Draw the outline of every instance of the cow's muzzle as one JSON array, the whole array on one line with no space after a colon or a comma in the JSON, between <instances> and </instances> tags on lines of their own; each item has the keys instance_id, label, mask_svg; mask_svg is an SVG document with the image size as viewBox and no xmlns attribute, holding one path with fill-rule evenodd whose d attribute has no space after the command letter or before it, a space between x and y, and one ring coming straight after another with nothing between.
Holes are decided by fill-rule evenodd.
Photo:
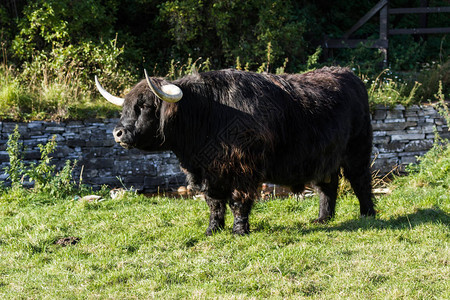
<instances>
[{"instance_id":1,"label":"cow's muzzle","mask_svg":"<svg viewBox=\"0 0 450 300\"><path fill-rule=\"evenodd\" d=\"M133 148L134 146L134 142L133 135L130 131L123 127L116 127L113 131L113 135L116 143L118 143L123 147L127 149Z\"/></svg>"}]
</instances>

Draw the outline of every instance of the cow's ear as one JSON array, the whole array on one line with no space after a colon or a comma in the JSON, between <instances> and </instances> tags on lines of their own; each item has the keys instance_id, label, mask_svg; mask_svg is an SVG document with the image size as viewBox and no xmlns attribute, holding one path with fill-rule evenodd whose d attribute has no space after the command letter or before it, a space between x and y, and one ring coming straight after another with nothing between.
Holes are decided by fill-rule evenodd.
<instances>
[{"instance_id":1,"label":"cow's ear","mask_svg":"<svg viewBox=\"0 0 450 300\"><path fill-rule=\"evenodd\" d=\"M160 90L155 84L154 84L152 79L148 76L147 71L144 69L145 76L149 87L156 96L162 100L167 102L174 103L180 101L183 96L183 94L181 90L177 85L171 84L163 85Z\"/></svg>"}]
</instances>

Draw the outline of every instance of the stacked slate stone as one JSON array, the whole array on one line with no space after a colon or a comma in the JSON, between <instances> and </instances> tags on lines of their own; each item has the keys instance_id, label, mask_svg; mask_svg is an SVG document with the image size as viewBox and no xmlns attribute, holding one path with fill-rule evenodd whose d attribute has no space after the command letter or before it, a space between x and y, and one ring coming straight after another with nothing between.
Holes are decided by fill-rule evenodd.
<instances>
[{"instance_id":1,"label":"stacked slate stone","mask_svg":"<svg viewBox=\"0 0 450 300\"><path fill-rule=\"evenodd\" d=\"M155 192L159 190L167 190L172 187L177 187L185 183L185 178L179 167L178 161L172 152L154 153L144 152L136 149L126 150L116 144L112 135L112 131L118 119L107 119L101 120L71 121L58 123L38 121L26 123L0 122L0 180L7 182L7 176L2 170L9 165L9 158L6 150L8 137L13 131L17 123L25 151L24 159L27 163L39 161L41 155L38 145L47 143L52 137L56 137L57 146L55 152L51 154L53 158L52 163L56 165L58 170L62 168L67 160L78 161L74 173L74 178L79 180L81 174L83 184L99 188L103 185L131 188L142 191Z\"/></svg>"},{"instance_id":2,"label":"stacked slate stone","mask_svg":"<svg viewBox=\"0 0 450 300\"><path fill-rule=\"evenodd\" d=\"M436 129L442 138L449 138L448 127L444 119L436 110L432 105L419 106L415 105L407 108L401 105L398 105L393 108L379 106L372 115L372 122L374 133L374 149L373 153L375 159L373 167L374 170L380 170L380 174L385 174L395 168L395 172L404 173L406 165L417 162L417 157L425 154L433 145Z\"/></svg>"}]
</instances>

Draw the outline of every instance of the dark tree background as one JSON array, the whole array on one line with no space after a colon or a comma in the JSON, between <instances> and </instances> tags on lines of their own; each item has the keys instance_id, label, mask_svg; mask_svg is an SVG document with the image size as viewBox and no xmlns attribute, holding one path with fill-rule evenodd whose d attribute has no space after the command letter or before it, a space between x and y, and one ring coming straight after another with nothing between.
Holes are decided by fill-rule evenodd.
<instances>
[{"instance_id":1,"label":"dark tree background","mask_svg":"<svg viewBox=\"0 0 450 300\"><path fill-rule=\"evenodd\" d=\"M143 67L164 70L170 60L184 61L188 58L209 58L214 69L235 66L237 60L253 69L270 60L271 66L281 66L288 59L286 70L292 72L302 70L308 59L322 42L325 35L339 37L376 4L379 0L348 1L296 0L171 0L167 1L139 0L0 0L0 15L1 57L3 62L22 68L40 59L57 59L73 61L74 57L83 62L83 68L93 72L112 63L104 60L117 60L110 68L119 65L130 70L137 70ZM390 63L394 68L412 70L420 63L445 58L449 42L444 35L429 35L426 40L411 36L396 36L390 38ZM334 59L341 63L357 60L366 61L376 60L379 55L376 50L358 49L334 51ZM376 38L378 34L378 18L374 17L354 35L358 38ZM398 28L418 27L418 15L391 17L391 22ZM429 27L450 26L447 14L429 14ZM420 1L392 0L390 7L416 7L420 5ZM429 6L448 6L448 1L429 1ZM117 48L116 52L105 49L113 46ZM108 59L101 58L106 51Z\"/></svg>"}]
</instances>

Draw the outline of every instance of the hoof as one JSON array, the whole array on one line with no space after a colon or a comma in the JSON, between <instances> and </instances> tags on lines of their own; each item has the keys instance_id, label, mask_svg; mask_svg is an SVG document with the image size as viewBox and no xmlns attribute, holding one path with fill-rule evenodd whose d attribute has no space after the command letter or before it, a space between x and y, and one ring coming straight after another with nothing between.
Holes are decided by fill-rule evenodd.
<instances>
[{"instance_id":1,"label":"hoof","mask_svg":"<svg viewBox=\"0 0 450 300\"><path fill-rule=\"evenodd\" d=\"M233 228L233 234L242 236L247 235L250 233L249 228L249 224L242 224L240 225L235 225Z\"/></svg>"},{"instance_id":2,"label":"hoof","mask_svg":"<svg viewBox=\"0 0 450 300\"><path fill-rule=\"evenodd\" d=\"M328 223L331 219L331 217L320 217L318 218L313 220L310 222L317 224L324 224Z\"/></svg>"},{"instance_id":3,"label":"hoof","mask_svg":"<svg viewBox=\"0 0 450 300\"><path fill-rule=\"evenodd\" d=\"M376 215L376 213L375 209L372 208L367 211L368 212L361 213L361 217L375 217Z\"/></svg>"},{"instance_id":4,"label":"hoof","mask_svg":"<svg viewBox=\"0 0 450 300\"><path fill-rule=\"evenodd\" d=\"M361 213L360 218L371 218L373 219L377 216L375 214L362 214Z\"/></svg>"},{"instance_id":5,"label":"hoof","mask_svg":"<svg viewBox=\"0 0 450 300\"><path fill-rule=\"evenodd\" d=\"M233 230L233 234L236 235L243 236L248 235L251 233L248 231L239 231Z\"/></svg>"},{"instance_id":6,"label":"hoof","mask_svg":"<svg viewBox=\"0 0 450 300\"><path fill-rule=\"evenodd\" d=\"M219 232L223 229L223 227L219 227L211 228L209 226L205 233L206 236L211 236Z\"/></svg>"}]
</instances>

